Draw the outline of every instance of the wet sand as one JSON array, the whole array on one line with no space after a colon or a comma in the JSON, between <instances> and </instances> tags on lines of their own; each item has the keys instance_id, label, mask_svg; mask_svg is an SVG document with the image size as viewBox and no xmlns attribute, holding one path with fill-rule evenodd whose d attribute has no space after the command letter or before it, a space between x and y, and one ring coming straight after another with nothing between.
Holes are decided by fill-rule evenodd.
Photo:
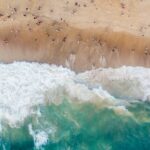
<instances>
[{"instance_id":1,"label":"wet sand","mask_svg":"<svg viewBox=\"0 0 150 150\"><path fill-rule=\"evenodd\" d=\"M102 0L78 1L73 0L69 1L61 0L63 1L39 0L38 2L33 0L28 1L26 0L18 1L0 0L0 61L9 63L15 61L35 61L66 66L76 71L83 71L89 69L101 67L118 67L124 65L150 67L150 19L148 18L150 2L146 1L128 1L125 3L115 0L104 2Z\"/></svg>"}]
</instances>

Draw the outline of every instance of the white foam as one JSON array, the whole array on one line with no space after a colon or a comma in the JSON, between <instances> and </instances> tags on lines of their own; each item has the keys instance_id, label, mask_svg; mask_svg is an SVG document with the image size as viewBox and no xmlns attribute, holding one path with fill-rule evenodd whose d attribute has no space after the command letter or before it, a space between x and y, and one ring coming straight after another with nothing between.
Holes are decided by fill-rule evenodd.
<instances>
[{"instance_id":1,"label":"white foam","mask_svg":"<svg viewBox=\"0 0 150 150\"><path fill-rule=\"evenodd\" d=\"M29 126L29 132L31 136L32 136L34 140L34 144L36 149L42 149L42 146L46 145L48 141L48 134L44 131L34 131L31 124Z\"/></svg>"},{"instance_id":2,"label":"white foam","mask_svg":"<svg viewBox=\"0 0 150 150\"><path fill-rule=\"evenodd\" d=\"M101 68L96 70L88 71L84 73L78 75L78 77L80 80L84 80L85 83L89 83L88 84L93 86L98 85L96 86L101 85L103 89L104 89L110 93L112 95L118 98L121 98L127 100L144 100L142 101L150 100L150 70L149 68L137 67L125 67L124 65L124 67L113 69L112 68L104 69Z\"/></svg>"},{"instance_id":3,"label":"white foam","mask_svg":"<svg viewBox=\"0 0 150 150\"><path fill-rule=\"evenodd\" d=\"M115 97L123 98L126 100L133 99L148 100L150 97L150 69L135 67L137 68L129 67L124 67L116 69L108 68L110 69L101 69L93 70L83 73L77 75L71 70L53 65L34 63L18 62L10 64L0 64L0 123L4 118L10 125L15 126L19 122L23 121L27 116L35 113L40 116L41 115L39 111L34 112L33 107L42 104L48 104L52 102L60 102L65 96L71 100L84 102L89 101L98 101L109 106L114 106L118 105L118 101Z\"/></svg>"},{"instance_id":4,"label":"white foam","mask_svg":"<svg viewBox=\"0 0 150 150\"><path fill-rule=\"evenodd\" d=\"M9 124L14 126L19 122L24 120L27 116L36 113L40 115L39 112L34 112L33 109L34 106L38 106L40 104L45 104L53 102L58 102L62 100L64 96L68 97L72 100L89 101L96 100L100 101L106 99L112 103L113 96L111 96L99 86L99 87L90 89L86 84L82 84L80 80L76 81L76 74L68 69L62 67L58 67L54 65L43 64L33 63L20 62L16 62L11 64L0 64L0 121L5 118Z\"/></svg>"}]
</instances>

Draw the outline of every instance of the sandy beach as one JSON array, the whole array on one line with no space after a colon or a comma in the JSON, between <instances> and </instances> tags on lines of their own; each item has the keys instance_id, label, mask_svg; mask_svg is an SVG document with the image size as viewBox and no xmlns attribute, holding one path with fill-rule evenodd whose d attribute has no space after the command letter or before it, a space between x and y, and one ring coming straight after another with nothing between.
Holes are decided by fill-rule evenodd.
<instances>
[{"instance_id":1,"label":"sandy beach","mask_svg":"<svg viewBox=\"0 0 150 150\"><path fill-rule=\"evenodd\" d=\"M64 0L60 1L53 1L49 0L39 1L32 0L28 1L24 0L23 1L15 0L17 1L0 0L0 55L0 61L6 62L21 61L34 61L62 65L70 68L76 71L83 71L89 69L101 67L118 67L123 65L140 66L150 67L150 21L147 16L150 12L149 8L150 2L148 1L135 0L123 2L116 0L103 1L101 0L68 1Z\"/></svg>"}]
</instances>

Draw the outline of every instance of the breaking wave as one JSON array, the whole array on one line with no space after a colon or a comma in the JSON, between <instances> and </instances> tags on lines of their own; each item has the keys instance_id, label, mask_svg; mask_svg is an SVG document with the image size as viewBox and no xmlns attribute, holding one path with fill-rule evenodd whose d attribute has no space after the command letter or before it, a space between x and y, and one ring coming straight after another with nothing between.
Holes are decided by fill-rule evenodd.
<instances>
[{"instance_id":1,"label":"breaking wave","mask_svg":"<svg viewBox=\"0 0 150 150\"><path fill-rule=\"evenodd\" d=\"M0 149L18 149L23 146L26 149L84 149L123 149L133 148L131 144L126 147L124 146L129 142L121 141L122 145L117 143L117 139L112 140L117 132L119 140L124 140L130 132L126 131L129 127L130 130L133 126L140 129L136 132L141 132L145 129L143 123L150 121L148 115L150 95L150 69L139 67L123 67L115 69L109 68L108 69L100 68L96 70L92 70L77 74L74 72L61 66L35 63L19 62L15 62L11 64L0 64L0 131L1 135L0 140ZM148 138L148 130L150 126L147 124L146 133L142 136L146 136L144 138ZM142 135L139 135L136 139L131 136L136 142L140 139ZM128 124L127 129L124 131L125 127L123 124ZM143 112L143 117L138 113ZM124 135L126 135L121 137L122 131ZM117 130L118 126L121 128ZM106 136L110 136L110 139ZM118 144L118 147L114 145Z\"/></svg>"}]
</instances>

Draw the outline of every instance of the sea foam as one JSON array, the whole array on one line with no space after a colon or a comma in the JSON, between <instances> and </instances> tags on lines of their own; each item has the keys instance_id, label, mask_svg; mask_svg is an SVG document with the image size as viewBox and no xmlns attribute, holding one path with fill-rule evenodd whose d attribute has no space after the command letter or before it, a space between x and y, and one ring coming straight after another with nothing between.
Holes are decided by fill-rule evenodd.
<instances>
[{"instance_id":1,"label":"sea foam","mask_svg":"<svg viewBox=\"0 0 150 150\"><path fill-rule=\"evenodd\" d=\"M71 100L86 102L95 100L104 101L105 104L104 98L111 103L113 103L113 97L99 86L96 88L90 88L86 85L76 81L76 74L71 70L53 65L35 63L19 62L15 62L11 64L0 64L0 121L4 119L11 125L15 125L19 122L23 121L28 116L36 113L40 115L39 113L34 111L32 108L42 104L45 105L52 103L52 102L57 103L62 101L65 96Z\"/></svg>"},{"instance_id":2,"label":"sea foam","mask_svg":"<svg viewBox=\"0 0 150 150\"><path fill-rule=\"evenodd\" d=\"M150 69L143 68L137 67L136 68L130 67L124 67L116 69L109 68L107 69L101 69L93 70L79 74L67 69L60 66L44 64L35 63L19 62L15 62L11 64L0 64L0 121L5 120L11 125L15 127L17 123L24 121L27 116L34 114L40 115L40 113L33 110L33 108L39 105L48 105L51 103L58 103L62 101L65 97L70 100L82 102L93 102L97 101L104 105L114 107L116 106L122 108L120 102L120 98L124 100L121 101L128 101L132 99L137 100L149 100L150 94Z\"/></svg>"},{"instance_id":3,"label":"sea foam","mask_svg":"<svg viewBox=\"0 0 150 150\"><path fill-rule=\"evenodd\" d=\"M114 69L112 68L100 68L95 70L87 71L83 73L79 74L77 78L81 80L85 83L90 85L91 86L99 86L99 85L105 90L115 97L118 98L120 98L126 100L136 100L149 101L150 99L150 70L149 68L137 67L130 67L122 66L124 67Z\"/></svg>"}]
</instances>

